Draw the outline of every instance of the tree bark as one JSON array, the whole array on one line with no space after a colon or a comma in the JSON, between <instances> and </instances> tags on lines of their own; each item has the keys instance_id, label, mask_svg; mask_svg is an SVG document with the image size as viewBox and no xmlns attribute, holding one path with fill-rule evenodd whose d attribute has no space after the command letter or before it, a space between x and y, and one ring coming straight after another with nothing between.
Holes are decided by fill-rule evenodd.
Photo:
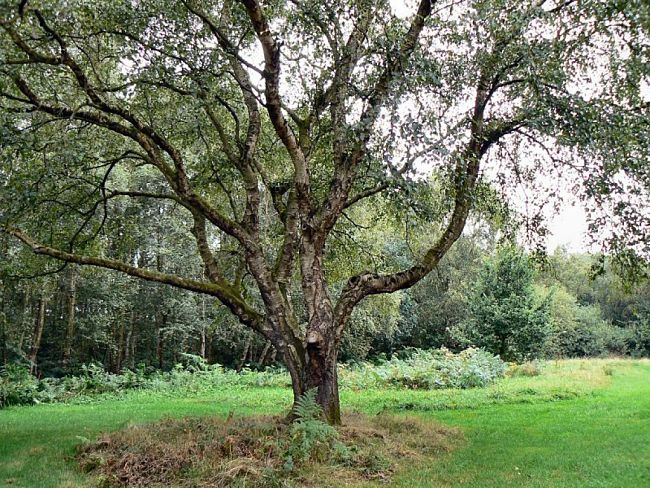
<instances>
[{"instance_id":1,"label":"tree bark","mask_svg":"<svg viewBox=\"0 0 650 488\"><path fill-rule=\"evenodd\" d=\"M126 334L125 325L125 321L122 319L118 330L117 345L116 363L115 368L115 372L119 374L123 367L123 362L126 355L125 350L125 340Z\"/></svg>"},{"instance_id":2,"label":"tree bark","mask_svg":"<svg viewBox=\"0 0 650 488\"><path fill-rule=\"evenodd\" d=\"M37 372L37 358L40 347L43 330L44 329L47 299L43 296L40 297L38 305L38 309L33 332L32 337L32 341L29 358L30 362L30 372L35 375Z\"/></svg>"},{"instance_id":3,"label":"tree bark","mask_svg":"<svg viewBox=\"0 0 650 488\"><path fill-rule=\"evenodd\" d=\"M164 365L164 328L166 324L167 315L164 313L158 314L157 340L156 351L158 366L158 368L162 370Z\"/></svg>"},{"instance_id":4,"label":"tree bark","mask_svg":"<svg viewBox=\"0 0 650 488\"><path fill-rule=\"evenodd\" d=\"M201 316L202 320L201 322L200 341L199 354L205 361L206 357L206 343L207 339L206 314L206 297L201 295Z\"/></svg>"},{"instance_id":5,"label":"tree bark","mask_svg":"<svg viewBox=\"0 0 650 488\"><path fill-rule=\"evenodd\" d=\"M18 341L18 349L21 355L23 354L23 347L25 339L26 332L29 328L30 316L33 309L31 306L31 289L28 285L24 294L24 305L23 307L20 321L21 325L21 330L20 335Z\"/></svg>"},{"instance_id":6,"label":"tree bark","mask_svg":"<svg viewBox=\"0 0 650 488\"><path fill-rule=\"evenodd\" d=\"M246 362L247 357L248 357L251 346L252 338L250 333L248 337L249 338L247 338L243 352L237 367L236 370L239 373L243 368Z\"/></svg>"},{"instance_id":7,"label":"tree bark","mask_svg":"<svg viewBox=\"0 0 650 488\"><path fill-rule=\"evenodd\" d=\"M270 341L267 341L261 353L257 362L260 367L264 366L264 364L266 360L267 355L271 347L271 345Z\"/></svg>"},{"instance_id":8,"label":"tree bark","mask_svg":"<svg viewBox=\"0 0 650 488\"><path fill-rule=\"evenodd\" d=\"M131 341L133 330L133 317L134 313L131 311L131 318L126 335L124 344L123 367L127 368L131 367Z\"/></svg>"},{"instance_id":9,"label":"tree bark","mask_svg":"<svg viewBox=\"0 0 650 488\"><path fill-rule=\"evenodd\" d=\"M6 306L7 298L6 300L7 290L6 284L3 280L1 283L2 293L2 302L0 308L0 364L5 367L8 362L7 345L7 329Z\"/></svg>"},{"instance_id":10,"label":"tree bark","mask_svg":"<svg viewBox=\"0 0 650 488\"><path fill-rule=\"evenodd\" d=\"M76 274L74 266L70 266L67 287L67 312L66 331L63 354L63 363L64 367L68 365L70 361L73 341L75 330L76 293Z\"/></svg>"},{"instance_id":11,"label":"tree bark","mask_svg":"<svg viewBox=\"0 0 650 488\"><path fill-rule=\"evenodd\" d=\"M324 343L308 343L307 348L308 358L306 376L306 391L317 388L316 400L323 410L323 415L326 421L332 425L341 425L340 402L338 388L337 361L337 351L330 344Z\"/></svg>"}]
</instances>

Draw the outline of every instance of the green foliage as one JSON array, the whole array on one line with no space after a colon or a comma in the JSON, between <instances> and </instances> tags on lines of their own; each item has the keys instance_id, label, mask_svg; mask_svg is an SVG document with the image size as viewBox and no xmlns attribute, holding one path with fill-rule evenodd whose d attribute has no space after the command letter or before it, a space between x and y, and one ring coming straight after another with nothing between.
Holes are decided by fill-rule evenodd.
<instances>
[{"instance_id":1,"label":"green foliage","mask_svg":"<svg viewBox=\"0 0 650 488\"><path fill-rule=\"evenodd\" d=\"M505 374L511 377L524 376L529 377L538 376L542 374L543 370L543 364L539 361L531 361L520 364L512 363Z\"/></svg>"},{"instance_id":2,"label":"green foliage","mask_svg":"<svg viewBox=\"0 0 650 488\"><path fill-rule=\"evenodd\" d=\"M650 425L644 417L650 406L650 363L646 360L563 360L546 362L540 376L507 378L484 389L450 390L342 389L343 400L350 410L364 412L373 423L392 416L405 421L416 419L431 427L426 439L434 440L445 423L467 433L464 440L456 438L457 449L432 461L398 455L390 482L378 476L375 484L409 488L416 486L487 486L517 486L523 485L548 486L549 480L570 486L590 485L608 487L643 486L647 464L638 460L650 459ZM184 446L195 461L200 461L195 449L216 442L227 443L225 435L217 436L208 427L218 415L221 425L233 409L247 416L241 421L248 436L237 442L241 445L250 438L252 421L248 416L284 414L291 403L290 389L224 387L195 397L135 391L120 399L108 398L91 405L52 404L1 410L0 482L10 486L51 488L93 486L93 481L68 459L81 437L93 440L107 432L131 432L142 426L144 430L143 443L150 446L170 420L159 422L161 418L173 419L177 427L163 455L171 456ZM369 470L382 465L369 454L386 449L385 437L368 435L368 443L358 440L358 432L350 437L340 434L343 442L362 447L367 445L365 460ZM322 468L309 466L298 471L297 486L309 486L303 477L313 472L317 483L325 480L334 486L351 485L349 478L338 479L323 473ZM427 448L446 454L449 449L435 443L431 446L406 446L406 452L422 452ZM387 438L410 442L414 432L407 423L402 431ZM263 438L259 430L259 440L275 444L276 437ZM215 475L215 464L211 461L206 468L210 474ZM250 466L250 458L242 458L237 465ZM188 417L203 417L201 422L179 420ZM347 417L344 424L353 427L357 423ZM348 461L334 463L336 471ZM240 419L235 417L229 421L232 428ZM246 486L260 486L248 478ZM513 473L513 466L518 466L523 474ZM282 481L288 478L280 472L276 479ZM187 437L200 443L183 443ZM269 458L260 456L260 467ZM613 376L607 376L606 369L613 369ZM577 464L585 468L576 472Z\"/></svg>"},{"instance_id":3,"label":"green foliage","mask_svg":"<svg viewBox=\"0 0 650 488\"><path fill-rule=\"evenodd\" d=\"M630 335L628 339L629 349L633 355L640 356L650 356L650 319L641 320L633 324L630 329Z\"/></svg>"},{"instance_id":4,"label":"green foliage","mask_svg":"<svg viewBox=\"0 0 650 488\"><path fill-rule=\"evenodd\" d=\"M545 354L550 357L596 357L610 355L624 355L634 349L633 338L634 334L633 330L615 326L603 319L601 307L596 304L588 305L579 305L574 297L567 292L563 287L553 289L551 293L550 314L552 332L544 346Z\"/></svg>"},{"instance_id":5,"label":"green foliage","mask_svg":"<svg viewBox=\"0 0 650 488\"><path fill-rule=\"evenodd\" d=\"M469 299L469 318L457 328L454 335L467 344L476 345L500 356L503 360L512 361L538 357L550 332L550 326L548 317L549 305L548 297L541 300L536 296L533 286L534 280L534 271L528 257L521 251L512 246L500 248L495 257L487 261L482 271Z\"/></svg>"},{"instance_id":6,"label":"green foliage","mask_svg":"<svg viewBox=\"0 0 650 488\"><path fill-rule=\"evenodd\" d=\"M291 471L311 460L322 462L334 454L338 456L346 456L346 447L338 441L338 433L336 429L322 420L322 409L316 401L316 395L317 389L313 388L304 393L297 401L293 411L295 419L289 430L290 442L285 454L284 470Z\"/></svg>"},{"instance_id":7,"label":"green foliage","mask_svg":"<svg viewBox=\"0 0 650 488\"><path fill-rule=\"evenodd\" d=\"M319 420L322 414L322 409L316 401L317 389L316 387L305 392L297 401L293 410L297 422L306 422L312 420Z\"/></svg>"},{"instance_id":8,"label":"green foliage","mask_svg":"<svg viewBox=\"0 0 650 488\"><path fill-rule=\"evenodd\" d=\"M498 357L478 349L470 348L457 354L444 349L436 350L411 350L404 358L394 357L390 360L381 362L376 365L369 363L361 363L342 368L339 377L341 385L356 388L404 387L415 389L467 388L483 387L504 376L506 364Z\"/></svg>"},{"instance_id":9,"label":"green foliage","mask_svg":"<svg viewBox=\"0 0 650 488\"><path fill-rule=\"evenodd\" d=\"M424 349L438 348L444 346L454 350L461 350L463 346L452 332L456 325L468 319L468 299L473 285L478 278L482 261L489 253L494 244L494 233L489 229L477 228L472 234L460 238L454 246L445 256L434 272L412 288L406 291L401 304L399 324L390 352L408 347Z\"/></svg>"},{"instance_id":10,"label":"green foliage","mask_svg":"<svg viewBox=\"0 0 650 488\"><path fill-rule=\"evenodd\" d=\"M15 405L21 405L39 403L43 396L40 382L29 372L29 368L17 365L8 365L0 369L0 408Z\"/></svg>"},{"instance_id":11,"label":"green foliage","mask_svg":"<svg viewBox=\"0 0 650 488\"><path fill-rule=\"evenodd\" d=\"M83 403L113 397L121 397L131 390L140 390L168 396L211 394L223 388L278 387L290 387L290 380L286 370L278 368L268 368L263 371L255 371L245 368L239 373L216 364L210 366L200 356L184 355L185 364L178 363L169 373L141 367L135 370L126 370L120 375L107 372L97 364L83 365L80 374L57 379L49 378L38 380L25 368L9 366L0 374L0 407L38 403L62 402ZM339 375L341 385L353 388L382 387L401 387L431 389L483 387L504 375L505 364L496 357L477 349L469 349L456 355L446 350L421 351L413 349L404 360L395 357L378 365L367 363L358 363L351 366L341 365ZM306 393L296 407L296 415L300 422L320 418L320 409L313 399L314 391ZM319 426L308 424L305 429L317 428Z\"/></svg>"}]
</instances>

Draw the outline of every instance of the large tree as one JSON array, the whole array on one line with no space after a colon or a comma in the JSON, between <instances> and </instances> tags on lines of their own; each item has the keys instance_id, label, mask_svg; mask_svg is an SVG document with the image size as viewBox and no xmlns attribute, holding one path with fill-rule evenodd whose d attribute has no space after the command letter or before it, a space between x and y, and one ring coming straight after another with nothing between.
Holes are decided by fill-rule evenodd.
<instances>
[{"instance_id":1,"label":"large tree","mask_svg":"<svg viewBox=\"0 0 650 488\"><path fill-rule=\"evenodd\" d=\"M637 254L647 251L647 200L648 112L641 88L648 75L648 8L644 1L472 0L397 2L366 0L287 1L229 0L29 0L3 3L0 12L0 89L1 111L0 226L39 254L67 262L102 267L216 297L243 323L272 343L291 373L294 399L313 387L330 423L340 422L336 363L341 336L355 306L366 297L408 288L429 274L461 234L469 215L490 193L490 180L505 198L519 182L550 182L539 175L566 172L583 183L577 188L626 225L611 225L606 237L618 248ZM161 200L160 206L181 208L195 238L195 250L187 249L188 259L201 258L204 276L181 275L163 265L144 267L135 258L127 262L116 259L115 247L128 240L134 226L155 226L160 216L143 206L141 216L121 217L119 200L124 198ZM372 257L359 245L360 257L342 268L340 254L349 236L390 217L358 223L357 208L368 204L395 212L391 228L408 244L414 230L426 228L427 239L419 239L408 262L394 260L390 249L368 239ZM438 172L433 186L420 176L425 168Z\"/></svg>"}]
</instances>

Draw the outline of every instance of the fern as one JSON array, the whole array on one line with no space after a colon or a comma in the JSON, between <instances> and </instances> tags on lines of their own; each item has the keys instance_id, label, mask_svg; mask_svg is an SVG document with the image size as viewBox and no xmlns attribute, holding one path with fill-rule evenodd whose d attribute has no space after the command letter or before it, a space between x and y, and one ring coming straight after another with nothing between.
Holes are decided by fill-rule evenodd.
<instances>
[{"instance_id":1,"label":"fern","mask_svg":"<svg viewBox=\"0 0 650 488\"><path fill-rule=\"evenodd\" d=\"M322 416L322 408L316 401L317 388L312 388L304 393L296 402L294 409L294 413L297 422L303 422L313 420L320 420Z\"/></svg>"},{"instance_id":2,"label":"fern","mask_svg":"<svg viewBox=\"0 0 650 488\"><path fill-rule=\"evenodd\" d=\"M338 440L338 434L335 428L322 421L322 409L316 401L316 389L311 389L304 393L296 402L294 409L295 421L290 430L290 444L285 455L284 469L291 472L295 467L312 460L322 460L331 456L335 450L339 451L346 449Z\"/></svg>"}]
</instances>

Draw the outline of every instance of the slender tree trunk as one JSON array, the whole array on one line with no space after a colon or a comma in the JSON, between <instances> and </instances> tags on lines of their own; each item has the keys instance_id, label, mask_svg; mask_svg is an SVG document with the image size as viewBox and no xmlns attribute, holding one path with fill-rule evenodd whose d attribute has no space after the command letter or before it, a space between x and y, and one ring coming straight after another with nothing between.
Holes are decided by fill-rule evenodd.
<instances>
[{"instance_id":1,"label":"slender tree trunk","mask_svg":"<svg viewBox=\"0 0 650 488\"><path fill-rule=\"evenodd\" d=\"M247 338L243 352L238 365L236 369L237 372L240 372L243 368L246 362L247 357L248 357L251 346L252 338L250 333Z\"/></svg>"},{"instance_id":2,"label":"slender tree trunk","mask_svg":"<svg viewBox=\"0 0 650 488\"><path fill-rule=\"evenodd\" d=\"M63 354L63 365L67 366L70 361L75 329L76 296L76 272L75 267L71 265L69 268L69 276L67 290L67 315L66 330Z\"/></svg>"},{"instance_id":3,"label":"slender tree trunk","mask_svg":"<svg viewBox=\"0 0 650 488\"><path fill-rule=\"evenodd\" d=\"M270 341L267 341L259 357L258 362L259 366L264 366L268 352L270 351L271 345Z\"/></svg>"},{"instance_id":4,"label":"slender tree trunk","mask_svg":"<svg viewBox=\"0 0 650 488\"><path fill-rule=\"evenodd\" d=\"M7 320L6 309L7 297L6 299L7 291L7 287L5 281L0 282L2 290L1 297L2 301L0 308L0 364L5 365L8 363L7 345Z\"/></svg>"},{"instance_id":5,"label":"slender tree trunk","mask_svg":"<svg viewBox=\"0 0 650 488\"><path fill-rule=\"evenodd\" d=\"M0 283L1 300L0 309L0 364L4 366L8 363L7 344L8 340L7 333L8 324L7 315L7 304L8 288L6 280L1 280ZM2 254L7 256L8 245L8 241L3 239L3 245Z\"/></svg>"},{"instance_id":6,"label":"slender tree trunk","mask_svg":"<svg viewBox=\"0 0 650 488\"><path fill-rule=\"evenodd\" d=\"M165 313L161 313L163 314L159 314L159 320L157 334L157 354L158 368L162 370L164 365L164 329L166 322L167 317Z\"/></svg>"},{"instance_id":7,"label":"slender tree trunk","mask_svg":"<svg viewBox=\"0 0 650 488\"><path fill-rule=\"evenodd\" d=\"M33 310L30 306L31 296L31 289L28 285L24 297L24 304L22 313L21 318L21 322L22 326L18 342L18 349L22 355L23 353L23 347L25 339L25 334L29 327L29 322L30 310Z\"/></svg>"},{"instance_id":8,"label":"slender tree trunk","mask_svg":"<svg viewBox=\"0 0 650 488\"><path fill-rule=\"evenodd\" d=\"M121 323L118 330L117 345L116 363L115 368L117 374L122 370L124 357L126 356L125 351L125 342L126 336L125 325L125 321L121 319Z\"/></svg>"},{"instance_id":9,"label":"slender tree trunk","mask_svg":"<svg viewBox=\"0 0 650 488\"><path fill-rule=\"evenodd\" d=\"M47 299L43 296L40 297L38 305L38 309L33 332L32 337L32 341L29 358L30 362L30 372L35 375L37 371L37 358L40 347L43 330L44 329Z\"/></svg>"},{"instance_id":10,"label":"slender tree trunk","mask_svg":"<svg viewBox=\"0 0 650 488\"><path fill-rule=\"evenodd\" d=\"M199 354L205 361L206 357L206 332L205 327L202 326L201 330L200 341Z\"/></svg>"},{"instance_id":11,"label":"slender tree trunk","mask_svg":"<svg viewBox=\"0 0 650 488\"><path fill-rule=\"evenodd\" d=\"M201 309L202 319L201 324L200 343L199 355L205 360L206 358L206 348L207 332L205 322L206 324L206 298L203 294L201 297Z\"/></svg>"},{"instance_id":12,"label":"slender tree trunk","mask_svg":"<svg viewBox=\"0 0 650 488\"><path fill-rule=\"evenodd\" d=\"M131 360L131 344L133 332L134 324L135 312L132 310L130 314L130 318L126 334L124 346L124 352L123 365L128 368L132 367Z\"/></svg>"},{"instance_id":13,"label":"slender tree trunk","mask_svg":"<svg viewBox=\"0 0 650 488\"><path fill-rule=\"evenodd\" d=\"M206 333L206 358L207 362L211 364L214 363L215 359L214 349L213 348L214 332L210 333Z\"/></svg>"}]
</instances>

